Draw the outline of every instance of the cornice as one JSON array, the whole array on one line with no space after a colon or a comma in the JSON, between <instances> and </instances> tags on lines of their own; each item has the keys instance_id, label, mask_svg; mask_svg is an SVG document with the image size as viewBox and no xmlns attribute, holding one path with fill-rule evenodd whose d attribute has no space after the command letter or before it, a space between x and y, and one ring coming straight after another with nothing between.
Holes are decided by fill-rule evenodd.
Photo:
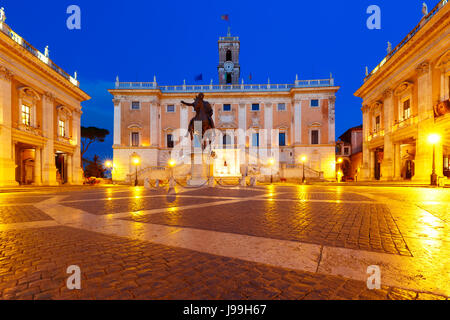
<instances>
[{"instance_id":1,"label":"cornice","mask_svg":"<svg viewBox=\"0 0 450 320\"><path fill-rule=\"evenodd\" d=\"M64 77L56 72L52 68L41 61L13 40L6 35L0 32L0 49L5 46L6 50L6 54L11 55L15 58L19 57L23 60L30 66L39 72L52 80L62 87L67 91L69 91L72 96L76 96L81 101L85 101L90 99L91 97L86 93L78 87L73 84L68 80Z\"/></svg>"}]
</instances>

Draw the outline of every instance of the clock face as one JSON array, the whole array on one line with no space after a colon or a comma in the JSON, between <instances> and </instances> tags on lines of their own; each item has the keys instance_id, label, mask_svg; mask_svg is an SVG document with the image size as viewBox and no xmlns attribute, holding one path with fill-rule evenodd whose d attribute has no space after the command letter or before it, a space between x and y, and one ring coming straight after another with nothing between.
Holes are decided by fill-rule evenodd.
<instances>
[{"instance_id":1,"label":"clock face","mask_svg":"<svg viewBox=\"0 0 450 320\"><path fill-rule=\"evenodd\" d=\"M234 63L229 61L228 61L224 63L224 68L226 72L232 72L234 68Z\"/></svg>"}]
</instances>

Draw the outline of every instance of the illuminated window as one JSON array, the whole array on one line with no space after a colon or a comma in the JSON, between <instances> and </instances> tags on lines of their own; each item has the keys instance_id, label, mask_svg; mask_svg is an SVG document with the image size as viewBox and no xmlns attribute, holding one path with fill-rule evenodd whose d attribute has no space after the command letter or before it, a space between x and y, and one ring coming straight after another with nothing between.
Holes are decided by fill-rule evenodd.
<instances>
[{"instance_id":1,"label":"illuminated window","mask_svg":"<svg viewBox=\"0 0 450 320\"><path fill-rule=\"evenodd\" d=\"M381 117L379 116L377 116L375 120L375 132L379 132L381 128Z\"/></svg>"},{"instance_id":2,"label":"illuminated window","mask_svg":"<svg viewBox=\"0 0 450 320\"><path fill-rule=\"evenodd\" d=\"M65 121L59 120L58 124L58 128L59 136L64 137L65 137L66 128L65 127Z\"/></svg>"},{"instance_id":3,"label":"illuminated window","mask_svg":"<svg viewBox=\"0 0 450 320\"><path fill-rule=\"evenodd\" d=\"M31 126L31 108L29 106L23 105L22 106L22 124L26 125L27 126Z\"/></svg>"},{"instance_id":4,"label":"illuminated window","mask_svg":"<svg viewBox=\"0 0 450 320\"><path fill-rule=\"evenodd\" d=\"M133 132L131 138L132 142L132 146L134 147L138 147L140 144L139 133L137 132Z\"/></svg>"},{"instance_id":5,"label":"illuminated window","mask_svg":"<svg viewBox=\"0 0 450 320\"><path fill-rule=\"evenodd\" d=\"M406 120L410 118L411 116L411 108L410 101L409 99L403 102L403 119Z\"/></svg>"}]
</instances>

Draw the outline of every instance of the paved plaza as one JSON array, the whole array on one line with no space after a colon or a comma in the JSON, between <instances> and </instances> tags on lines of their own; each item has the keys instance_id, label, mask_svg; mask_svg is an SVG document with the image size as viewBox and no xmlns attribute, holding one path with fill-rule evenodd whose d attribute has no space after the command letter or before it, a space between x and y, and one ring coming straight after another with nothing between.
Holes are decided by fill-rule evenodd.
<instances>
[{"instance_id":1,"label":"paved plaza","mask_svg":"<svg viewBox=\"0 0 450 320\"><path fill-rule=\"evenodd\" d=\"M168 194L166 189L153 189L122 187L77 187L10 190L0 193L0 299L174 299L178 300L217 299L264 299L298 300L309 299L447 299L450 295L450 189L407 187L376 187L319 185L303 186L274 185L249 188L231 188L177 189L177 195ZM73 265L80 266L82 290L67 290L67 268ZM369 266L378 266L381 271L381 290L368 290L367 283Z\"/></svg>"}]
</instances>

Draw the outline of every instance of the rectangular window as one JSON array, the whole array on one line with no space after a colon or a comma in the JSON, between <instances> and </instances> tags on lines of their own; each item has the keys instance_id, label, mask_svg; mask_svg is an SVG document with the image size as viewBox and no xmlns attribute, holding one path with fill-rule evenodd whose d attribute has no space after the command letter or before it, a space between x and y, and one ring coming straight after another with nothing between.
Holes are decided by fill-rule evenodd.
<instances>
[{"instance_id":1,"label":"rectangular window","mask_svg":"<svg viewBox=\"0 0 450 320\"><path fill-rule=\"evenodd\" d=\"M223 111L225 112L229 112L233 109L231 109L231 105L229 104L224 104L223 107Z\"/></svg>"},{"instance_id":2,"label":"rectangular window","mask_svg":"<svg viewBox=\"0 0 450 320\"><path fill-rule=\"evenodd\" d=\"M136 102L132 102L132 110L140 110L140 102L138 101L134 101Z\"/></svg>"},{"instance_id":3,"label":"rectangular window","mask_svg":"<svg viewBox=\"0 0 450 320\"><path fill-rule=\"evenodd\" d=\"M167 113L174 113L175 111L175 106L173 105L168 105L167 108Z\"/></svg>"},{"instance_id":4,"label":"rectangular window","mask_svg":"<svg viewBox=\"0 0 450 320\"><path fill-rule=\"evenodd\" d=\"M345 148L344 149L344 155L349 155L349 148L347 147Z\"/></svg>"},{"instance_id":5,"label":"rectangular window","mask_svg":"<svg viewBox=\"0 0 450 320\"><path fill-rule=\"evenodd\" d=\"M411 116L411 108L410 101L409 99L403 102L403 119L406 120L410 118Z\"/></svg>"},{"instance_id":6,"label":"rectangular window","mask_svg":"<svg viewBox=\"0 0 450 320\"><path fill-rule=\"evenodd\" d=\"M255 147L259 147L259 133L254 133L252 136L252 146Z\"/></svg>"},{"instance_id":7,"label":"rectangular window","mask_svg":"<svg viewBox=\"0 0 450 320\"><path fill-rule=\"evenodd\" d=\"M260 111L260 105L258 104L252 104L252 111Z\"/></svg>"},{"instance_id":8,"label":"rectangular window","mask_svg":"<svg viewBox=\"0 0 450 320\"><path fill-rule=\"evenodd\" d=\"M61 120L59 120L58 128L59 130L59 136L64 137L65 137L65 122Z\"/></svg>"},{"instance_id":9,"label":"rectangular window","mask_svg":"<svg viewBox=\"0 0 450 320\"><path fill-rule=\"evenodd\" d=\"M282 146L280 147L286 146L286 133L284 132L280 132L279 135L279 146Z\"/></svg>"},{"instance_id":10,"label":"rectangular window","mask_svg":"<svg viewBox=\"0 0 450 320\"><path fill-rule=\"evenodd\" d=\"M140 144L139 140L140 136L139 138L139 133L137 132L133 132L132 135L132 146L134 147L138 147Z\"/></svg>"},{"instance_id":11,"label":"rectangular window","mask_svg":"<svg viewBox=\"0 0 450 320\"><path fill-rule=\"evenodd\" d=\"M174 148L174 144L173 135L171 134L167 134L167 148L172 149Z\"/></svg>"},{"instance_id":12,"label":"rectangular window","mask_svg":"<svg viewBox=\"0 0 450 320\"><path fill-rule=\"evenodd\" d=\"M22 106L22 124L26 125L27 126L31 126L31 108L29 106L23 105Z\"/></svg>"},{"instance_id":13,"label":"rectangular window","mask_svg":"<svg viewBox=\"0 0 450 320\"><path fill-rule=\"evenodd\" d=\"M286 104L282 103L279 103L278 106L278 111L286 111Z\"/></svg>"},{"instance_id":14,"label":"rectangular window","mask_svg":"<svg viewBox=\"0 0 450 320\"><path fill-rule=\"evenodd\" d=\"M318 107L319 107L319 100L317 99L312 99L310 102L310 106L315 108Z\"/></svg>"},{"instance_id":15,"label":"rectangular window","mask_svg":"<svg viewBox=\"0 0 450 320\"><path fill-rule=\"evenodd\" d=\"M319 130L312 130L311 133L311 144L314 145L318 145L319 143Z\"/></svg>"},{"instance_id":16,"label":"rectangular window","mask_svg":"<svg viewBox=\"0 0 450 320\"><path fill-rule=\"evenodd\" d=\"M379 132L381 128L381 117L379 116L377 116L375 120L375 132Z\"/></svg>"}]
</instances>

